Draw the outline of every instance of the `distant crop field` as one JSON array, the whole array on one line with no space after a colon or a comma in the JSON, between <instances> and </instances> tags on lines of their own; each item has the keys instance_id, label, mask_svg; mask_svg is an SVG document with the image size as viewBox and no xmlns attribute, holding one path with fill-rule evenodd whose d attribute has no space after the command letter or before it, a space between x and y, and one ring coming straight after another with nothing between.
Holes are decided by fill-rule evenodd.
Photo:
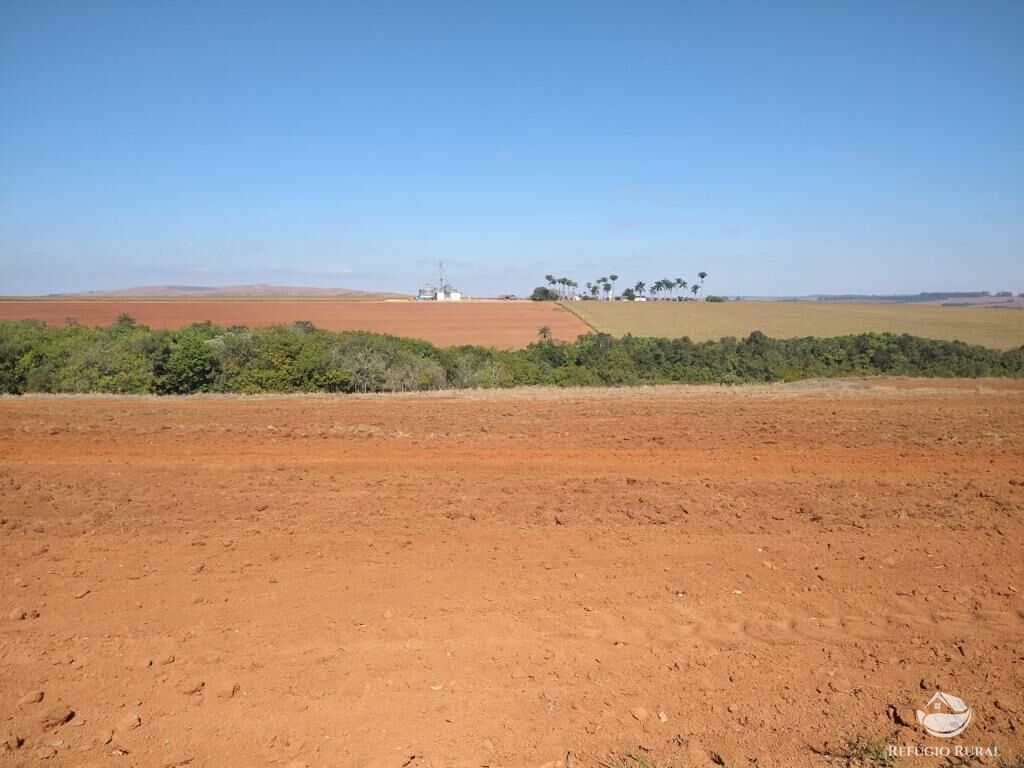
<instances>
[{"instance_id":1,"label":"distant crop field","mask_svg":"<svg viewBox=\"0 0 1024 768\"><path fill-rule=\"evenodd\" d=\"M1009 349L1024 345L1024 310L991 308L801 302L749 301L717 303L697 302L586 302L566 302L568 308L596 330L618 336L627 335L677 338L686 336L695 341L714 340L727 336L744 337L757 330L771 337L784 338L813 336L826 337L868 332L906 333L926 338L957 340L997 349Z\"/></svg>"},{"instance_id":2,"label":"distant crop field","mask_svg":"<svg viewBox=\"0 0 1024 768\"><path fill-rule=\"evenodd\" d=\"M140 323L155 329L174 329L205 320L222 326L241 325L259 327L309 320L319 328L334 331L362 330L426 340L440 347L471 344L508 349L521 348L538 339L538 329L547 325L555 339L571 341L590 330L576 315L551 302L507 301L470 301L455 303L384 301L253 299L177 299L115 300L65 300L0 300L0 320L36 319L52 324L62 324L71 319L86 326L105 326L113 324L121 313L128 313Z\"/></svg>"}]
</instances>

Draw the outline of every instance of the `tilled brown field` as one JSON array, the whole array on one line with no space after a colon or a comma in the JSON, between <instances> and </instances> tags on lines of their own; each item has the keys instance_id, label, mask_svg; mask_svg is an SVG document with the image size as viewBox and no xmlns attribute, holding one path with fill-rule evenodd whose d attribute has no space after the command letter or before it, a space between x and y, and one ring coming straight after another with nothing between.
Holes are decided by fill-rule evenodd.
<instances>
[{"instance_id":1,"label":"tilled brown field","mask_svg":"<svg viewBox=\"0 0 1024 768\"><path fill-rule=\"evenodd\" d=\"M0 300L0 320L36 320L60 325L70 320L89 326L109 326L123 313L128 313L138 322L156 329L177 329L194 323L207 321L224 326L241 325L255 328L309 320L319 328L332 331L370 331L425 340L439 346L474 344L508 349L524 347L538 340L538 330L544 326L549 327L553 338L570 341L592 330L578 317L555 302L511 301L468 301L456 303L403 301L301 300L274 299L170 300L137 299L43 300Z\"/></svg>"},{"instance_id":2,"label":"tilled brown field","mask_svg":"<svg viewBox=\"0 0 1024 768\"><path fill-rule=\"evenodd\" d=\"M844 764L851 739L911 747L996 747L1011 758L1024 750L1024 385L1002 382L887 382L752 388L231 399L7 398L0 406L0 766L376 766L597 766L606 756L640 750L662 765L792 766ZM939 687L973 706L973 722L956 740L935 739L914 725L914 715ZM939 757L919 757L902 765L946 765Z\"/></svg>"}]
</instances>

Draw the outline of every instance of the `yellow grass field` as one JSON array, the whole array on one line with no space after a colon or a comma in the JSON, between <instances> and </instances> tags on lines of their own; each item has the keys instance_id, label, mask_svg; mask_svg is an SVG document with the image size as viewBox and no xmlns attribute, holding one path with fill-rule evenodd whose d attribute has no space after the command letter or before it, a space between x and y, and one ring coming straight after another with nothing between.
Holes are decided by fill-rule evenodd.
<instances>
[{"instance_id":1,"label":"yellow grass field","mask_svg":"<svg viewBox=\"0 0 1024 768\"><path fill-rule=\"evenodd\" d=\"M958 340L997 349L1009 349L1024 345L1024 310L941 306L830 303L803 301L745 301L720 303L694 302L578 302L566 302L566 306L597 331L619 336L627 335L676 338L686 336L695 341L714 340L727 336L744 337L757 329L770 337L785 338L810 336L827 337L866 332L906 333L927 338Z\"/></svg>"}]
</instances>

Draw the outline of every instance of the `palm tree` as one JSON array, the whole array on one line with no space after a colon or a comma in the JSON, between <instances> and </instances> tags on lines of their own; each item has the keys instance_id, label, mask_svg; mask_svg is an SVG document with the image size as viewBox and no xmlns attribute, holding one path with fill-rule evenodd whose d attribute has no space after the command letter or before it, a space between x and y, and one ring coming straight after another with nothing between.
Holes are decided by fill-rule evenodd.
<instances>
[{"instance_id":1,"label":"palm tree","mask_svg":"<svg viewBox=\"0 0 1024 768\"><path fill-rule=\"evenodd\" d=\"M596 284L588 283L589 290L592 297L597 298L600 292L600 286Z\"/></svg>"},{"instance_id":2,"label":"palm tree","mask_svg":"<svg viewBox=\"0 0 1024 768\"><path fill-rule=\"evenodd\" d=\"M576 290L578 287L578 283L575 281L570 279L568 282L568 286L572 289L572 296L575 297L576 295Z\"/></svg>"},{"instance_id":3,"label":"palm tree","mask_svg":"<svg viewBox=\"0 0 1024 768\"><path fill-rule=\"evenodd\" d=\"M701 282L699 283L702 291L703 287L704 280L708 275L707 271L702 271L698 273L698 276Z\"/></svg>"},{"instance_id":4,"label":"palm tree","mask_svg":"<svg viewBox=\"0 0 1024 768\"><path fill-rule=\"evenodd\" d=\"M604 293L606 290L605 286L606 286L608 279L606 276L603 276L598 278L596 282L601 286L602 299Z\"/></svg>"},{"instance_id":5,"label":"palm tree","mask_svg":"<svg viewBox=\"0 0 1024 768\"><path fill-rule=\"evenodd\" d=\"M594 286L592 282L586 282L585 285L587 292L591 295L595 295L593 290Z\"/></svg>"},{"instance_id":6,"label":"palm tree","mask_svg":"<svg viewBox=\"0 0 1024 768\"><path fill-rule=\"evenodd\" d=\"M677 277L674 282L676 287L677 288L685 292L688 286L687 281Z\"/></svg>"},{"instance_id":7,"label":"palm tree","mask_svg":"<svg viewBox=\"0 0 1024 768\"><path fill-rule=\"evenodd\" d=\"M643 296L646 290L646 285L643 281L639 281L634 285L634 290L635 294L639 296Z\"/></svg>"},{"instance_id":8,"label":"palm tree","mask_svg":"<svg viewBox=\"0 0 1024 768\"><path fill-rule=\"evenodd\" d=\"M552 331L550 326L545 325L541 327L538 331L538 336L542 342L549 342L552 337Z\"/></svg>"},{"instance_id":9,"label":"palm tree","mask_svg":"<svg viewBox=\"0 0 1024 768\"><path fill-rule=\"evenodd\" d=\"M557 279L551 274L545 275L545 280L553 289L557 282Z\"/></svg>"},{"instance_id":10,"label":"palm tree","mask_svg":"<svg viewBox=\"0 0 1024 768\"><path fill-rule=\"evenodd\" d=\"M612 298L614 298L614 284L618 279L618 275L614 274L610 274L612 275L609 275L609 280L611 281L612 285Z\"/></svg>"},{"instance_id":11,"label":"palm tree","mask_svg":"<svg viewBox=\"0 0 1024 768\"><path fill-rule=\"evenodd\" d=\"M697 294L700 289L700 286L695 284L690 289L692 294L696 297Z\"/></svg>"}]
</instances>

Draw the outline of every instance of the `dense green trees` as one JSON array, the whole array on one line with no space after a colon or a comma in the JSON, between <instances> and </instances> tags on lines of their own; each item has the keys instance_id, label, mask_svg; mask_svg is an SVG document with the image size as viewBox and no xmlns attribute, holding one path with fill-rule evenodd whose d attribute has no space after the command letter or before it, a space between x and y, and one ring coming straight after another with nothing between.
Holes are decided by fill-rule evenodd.
<instances>
[{"instance_id":1,"label":"dense green trees","mask_svg":"<svg viewBox=\"0 0 1024 768\"><path fill-rule=\"evenodd\" d=\"M561 299L561 297L558 292L543 286L538 286L533 291L530 297L531 300L536 301L557 301Z\"/></svg>"},{"instance_id":2,"label":"dense green trees","mask_svg":"<svg viewBox=\"0 0 1024 768\"><path fill-rule=\"evenodd\" d=\"M905 335L867 334L829 338L771 339L756 331L745 339L725 338L717 341L585 335L573 343L556 342L548 329L541 329L539 341L520 351L502 351L472 345L440 349L422 341L362 332L330 333L303 322L261 329L223 328L204 323L173 331L153 331L124 317L111 327L92 329L70 324L58 328L33 321L0 322L0 393L63 392L187 394L202 392L247 393L272 392L368 392L548 385L565 386L767 382L826 377L878 375L935 376L1024 376L1024 347L1003 352L957 342L930 340Z\"/></svg>"},{"instance_id":3,"label":"dense green trees","mask_svg":"<svg viewBox=\"0 0 1024 768\"><path fill-rule=\"evenodd\" d=\"M565 277L556 277L551 274L546 274L545 280L551 288L546 290L557 298L569 298L574 295L579 284L575 281ZM539 300L535 298L539 289L535 289L534 294L534 299Z\"/></svg>"},{"instance_id":4,"label":"dense green trees","mask_svg":"<svg viewBox=\"0 0 1024 768\"><path fill-rule=\"evenodd\" d=\"M627 301L632 301L644 297L648 292L652 299L664 298L673 299L675 290L679 289L682 293L681 299L689 301L685 294L688 287L696 300L698 292L703 290L704 279L710 274L702 270L698 274L699 283L690 284L682 278L663 278L652 283L649 288L645 282L639 281L631 288L624 289L620 298ZM564 299L575 298L578 282L548 274L544 278L551 288L538 287L531 298L539 300L555 297ZM585 282L586 290L581 294L583 298L616 300L615 284L619 277L616 273L597 278L594 282ZM553 290L556 286L564 286L564 289Z\"/></svg>"}]
</instances>

